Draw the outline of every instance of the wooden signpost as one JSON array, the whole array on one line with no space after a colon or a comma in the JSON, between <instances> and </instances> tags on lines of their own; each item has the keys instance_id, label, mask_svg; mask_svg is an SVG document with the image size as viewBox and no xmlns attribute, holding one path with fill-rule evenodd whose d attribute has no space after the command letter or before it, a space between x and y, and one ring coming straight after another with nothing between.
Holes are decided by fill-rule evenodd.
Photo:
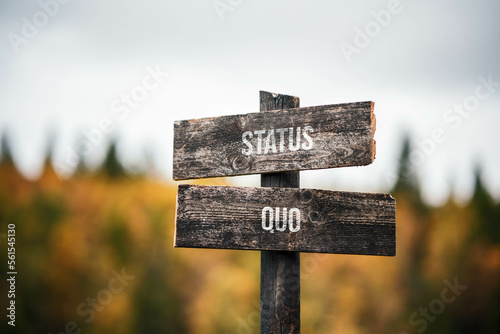
<instances>
[{"instance_id":1,"label":"wooden signpost","mask_svg":"<svg viewBox=\"0 0 500 334\"><path fill-rule=\"evenodd\" d=\"M300 333L300 252L395 256L395 201L390 195L382 194L354 193L299 188L299 170L367 165L373 162L375 155L373 102L365 102L301 108L297 97L260 92L261 112L256 113L174 122L174 180L261 173L261 188L180 185L178 189L175 238L174 247L261 250L261 333Z\"/></svg>"}]
</instances>

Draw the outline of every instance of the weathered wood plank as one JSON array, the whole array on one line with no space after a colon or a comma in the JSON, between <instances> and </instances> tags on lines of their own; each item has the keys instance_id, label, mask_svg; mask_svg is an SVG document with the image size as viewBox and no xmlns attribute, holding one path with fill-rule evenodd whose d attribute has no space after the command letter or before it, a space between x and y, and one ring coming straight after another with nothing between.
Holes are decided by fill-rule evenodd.
<instances>
[{"instance_id":1,"label":"weathered wood plank","mask_svg":"<svg viewBox=\"0 0 500 334\"><path fill-rule=\"evenodd\" d=\"M261 306L261 334L277 334L281 333L300 334L300 253L287 251L261 251L261 282L260 286ZM299 107L299 98L287 95L269 93L271 92L260 91L260 108L261 112L280 109ZM261 174L261 187L276 187L299 188L300 184L300 171L290 171L286 172Z\"/></svg>"},{"instance_id":2,"label":"weathered wood plank","mask_svg":"<svg viewBox=\"0 0 500 334\"><path fill-rule=\"evenodd\" d=\"M373 162L375 155L375 143L373 139L375 128L375 118L373 112L374 102L353 103L288 109L246 114L178 121L174 122L174 142L173 175L174 180L275 172L367 165Z\"/></svg>"},{"instance_id":3,"label":"weathered wood plank","mask_svg":"<svg viewBox=\"0 0 500 334\"><path fill-rule=\"evenodd\" d=\"M395 255L395 201L390 195L382 194L358 193L308 189L278 188L255 188L185 185L180 185L178 191L175 242L175 247L292 251L347 254L382 255L391 256ZM287 208L287 215L283 216L284 208ZM275 213L280 210L277 220ZM271 223L271 214L275 220ZM288 224L283 223L284 217Z\"/></svg>"}]
</instances>

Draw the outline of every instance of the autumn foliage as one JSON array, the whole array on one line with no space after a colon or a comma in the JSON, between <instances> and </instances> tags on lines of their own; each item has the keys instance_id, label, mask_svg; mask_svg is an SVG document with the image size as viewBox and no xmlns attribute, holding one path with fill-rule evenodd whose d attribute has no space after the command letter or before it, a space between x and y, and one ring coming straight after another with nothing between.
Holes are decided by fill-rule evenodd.
<instances>
[{"instance_id":1,"label":"autumn foliage","mask_svg":"<svg viewBox=\"0 0 500 334\"><path fill-rule=\"evenodd\" d=\"M16 328L9 327L5 316L7 288L5 277L0 282L1 333L222 333L259 333L260 253L253 251L173 249L176 184L157 180L145 174L131 174L119 163L113 145L101 167L94 171L83 167L69 179L59 179L48 158L39 180L28 180L18 172L7 143L4 138L0 166L0 249L3 276L7 262L5 233L8 224L16 224ZM397 199L397 256L389 257L301 254L302 333L500 333L500 205L488 192L477 171L474 195L467 204L457 204L452 197L441 207L431 207L421 200L417 176L407 170L404 149L398 177L391 194ZM206 180L206 184L223 184L228 181Z\"/></svg>"}]
</instances>

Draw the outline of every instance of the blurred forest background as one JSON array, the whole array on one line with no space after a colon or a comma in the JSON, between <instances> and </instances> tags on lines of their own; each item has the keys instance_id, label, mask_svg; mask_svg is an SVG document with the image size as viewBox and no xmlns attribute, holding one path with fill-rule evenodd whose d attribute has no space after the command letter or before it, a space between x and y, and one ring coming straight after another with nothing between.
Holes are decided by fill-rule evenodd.
<instances>
[{"instance_id":1,"label":"blurred forest background","mask_svg":"<svg viewBox=\"0 0 500 334\"><path fill-rule=\"evenodd\" d=\"M241 251L173 249L176 183L158 180L145 172L127 171L117 158L116 143L112 142L100 167L89 169L82 161L72 178L61 179L55 174L49 147L43 172L37 180L29 180L21 175L15 165L8 138L4 136L1 142L0 175L0 239L2 276L7 272L7 224L16 224L16 328L8 327L5 315L8 288L5 276L0 281L1 333L138 333L259 333L260 252ZM412 142L406 140L402 148L398 177L392 189L380 189L381 193L388 191L397 199L397 257L301 254L302 288L302 333L500 333L500 204L488 192L482 181L480 166L476 169L474 194L467 203L457 203L453 196L441 207L432 207L422 200L416 173L408 162ZM206 184L229 184L230 179L204 180Z\"/></svg>"}]
</instances>

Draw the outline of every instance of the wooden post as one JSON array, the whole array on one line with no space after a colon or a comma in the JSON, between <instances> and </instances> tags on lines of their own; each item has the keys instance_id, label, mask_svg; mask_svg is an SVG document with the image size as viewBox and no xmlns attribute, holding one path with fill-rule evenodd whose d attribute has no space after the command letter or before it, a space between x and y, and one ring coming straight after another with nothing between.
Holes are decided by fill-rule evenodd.
<instances>
[{"instance_id":1,"label":"wooden post","mask_svg":"<svg viewBox=\"0 0 500 334\"><path fill-rule=\"evenodd\" d=\"M300 252L275 251L261 251L261 334L278 333L296 334L300 333ZM299 107L299 98L286 95L279 95L260 91L260 111L265 111ZM261 187L278 187L299 188L299 171L261 174Z\"/></svg>"}]
</instances>

